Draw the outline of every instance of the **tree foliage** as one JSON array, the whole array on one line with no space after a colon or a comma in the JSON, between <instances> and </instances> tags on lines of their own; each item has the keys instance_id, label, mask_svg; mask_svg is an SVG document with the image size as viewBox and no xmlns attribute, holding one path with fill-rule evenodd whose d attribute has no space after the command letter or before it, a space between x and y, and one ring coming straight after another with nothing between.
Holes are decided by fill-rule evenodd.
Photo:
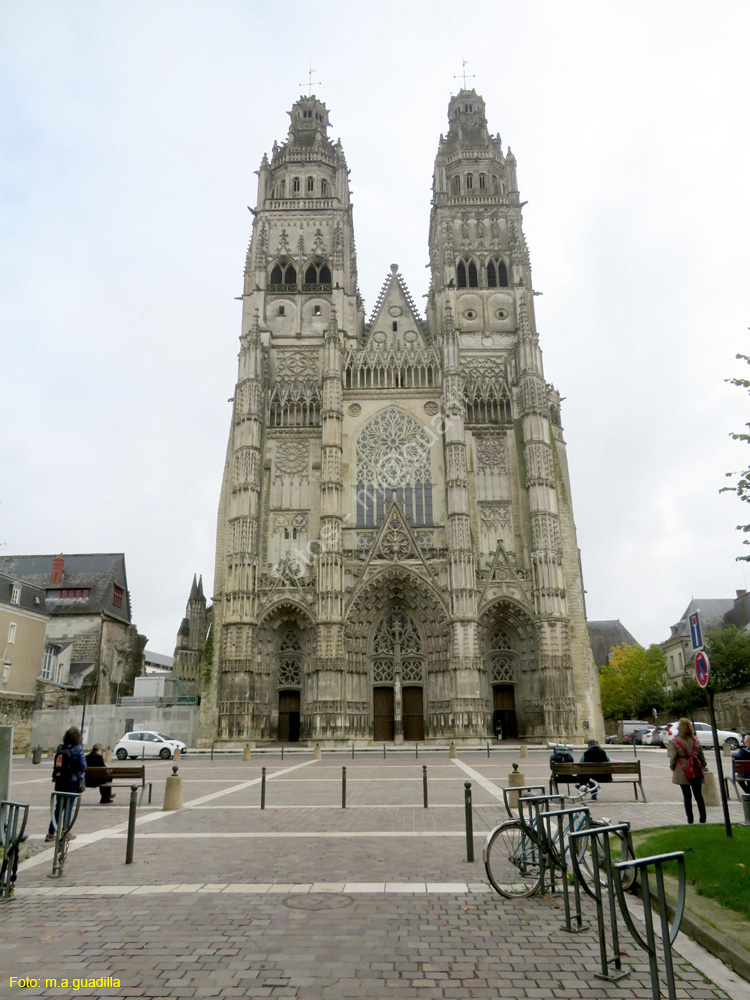
<instances>
[{"instance_id":1,"label":"tree foliage","mask_svg":"<svg viewBox=\"0 0 750 1000\"><path fill-rule=\"evenodd\" d=\"M645 711L650 712L651 708L660 708L664 701L663 681L666 665L664 653L658 645L653 644L648 648L623 644L610 650L609 663L601 669L600 676L601 697L603 714L608 718L636 718Z\"/></svg>"},{"instance_id":2,"label":"tree foliage","mask_svg":"<svg viewBox=\"0 0 750 1000\"><path fill-rule=\"evenodd\" d=\"M728 478L736 478L735 485L723 487L719 492L733 492L741 501L750 503L750 467L742 471L725 473ZM724 380L728 383L744 389L750 393L750 378L731 378ZM750 444L750 434L746 431L729 434L733 439ZM750 534L750 524L737 525L737 530L746 534ZM750 365L750 357L742 354L737 354L736 359L741 360ZM737 561L750 561L750 555L737 556ZM742 545L750 545L750 538L745 537ZM746 428L750 429L750 423L746 423Z\"/></svg>"},{"instance_id":3,"label":"tree foliage","mask_svg":"<svg viewBox=\"0 0 750 1000\"><path fill-rule=\"evenodd\" d=\"M705 649L711 665L711 684L715 691L726 691L750 685L750 633L733 625L729 625L706 632Z\"/></svg>"}]
</instances>

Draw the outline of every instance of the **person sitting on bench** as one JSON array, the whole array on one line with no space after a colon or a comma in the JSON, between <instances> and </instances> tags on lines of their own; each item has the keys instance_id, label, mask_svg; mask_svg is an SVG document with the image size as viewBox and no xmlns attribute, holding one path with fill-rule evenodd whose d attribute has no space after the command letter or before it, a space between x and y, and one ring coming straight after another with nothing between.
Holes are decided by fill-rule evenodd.
<instances>
[{"instance_id":1,"label":"person sitting on bench","mask_svg":"<svg viewBox=\"0 0 750 1000\"><path fill-rule=\"evenodd\" d=\"M611 761L606 751L600 745L596 739L589 739L587 748L580 759L580 763L607 763ZM609 774L598 775L596 779L582 776L578 778L577 788L581 789L585 787L593 787L597 784L611 782L613 777ZM598 792L594 791L592 795L592 800L596 800Z\"/></svg>"},{"instance_id":2,"label":"person sitting on bench","mask_svg":"<svg viewBox=\"0 0 750 1000\"><path fill-rule=\"evenodd\" d=\"M108 778L89 777L87 772L85 778L86 787L99 787L100 795L100 804L106 804L111 802L115 798ZM88 768L107 767L102 754L102 744L96 743L86 758L86 763Z\"/></svg>"},{"instance_id":3,"label":"person sitting on bench","mask_svg":"<svg viewBox=\"0 0 750 1000\"><path fill-rule=\"evenodd\" d=\"M744 745L732 754L732 756L735 760L744 761L750 761L750 734L744 736ZM746 794L750 794L750 780L738 780L737 783Z\"/></svg>"}]
</instances>

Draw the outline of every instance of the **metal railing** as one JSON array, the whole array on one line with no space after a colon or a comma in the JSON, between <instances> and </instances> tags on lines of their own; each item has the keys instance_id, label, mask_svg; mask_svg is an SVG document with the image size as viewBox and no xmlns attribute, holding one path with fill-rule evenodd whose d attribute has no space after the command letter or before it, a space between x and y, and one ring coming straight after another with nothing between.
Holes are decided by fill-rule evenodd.
<instances>
[{"instance_id":1,"label":"metal railing","mask_svg":"<svg viewBox=\"0 0 750 1000\"><path fill-rule=\"evenodd\" d=\"M24 834L29 812L29 805L5 801L1 801L0 806L0 845L3 851L2 864L0 868L0 901L8 901L13 897L18 867L20 845L24 838Z\"/></svg>"}]
</instances>

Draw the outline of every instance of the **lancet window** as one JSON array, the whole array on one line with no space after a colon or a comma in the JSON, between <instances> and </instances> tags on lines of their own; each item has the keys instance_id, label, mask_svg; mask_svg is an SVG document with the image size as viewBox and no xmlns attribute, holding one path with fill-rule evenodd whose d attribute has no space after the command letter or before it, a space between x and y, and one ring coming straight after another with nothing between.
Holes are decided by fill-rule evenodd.
<instances>
[{"instance_id":1,"label":"lancet window","mask_svg":"<svg viewBox=\"0 0 750 1000\"><path fill-rule=\"evenodd\" d=\"M319 381L315 379L300 379L278 380L273 390L270 401L269 426L273 427L292 426L318 426L320 422L321 394Z\"/></svg>"},{"instance_id":2,"label":"lancet window","mask_svg":"<svg viewBox=\"0 0 750 1000\"><path fill-rule=\"evenodd\" d=\"M466 257L458 259L457 268L457 287L470 287L474 288L478 287L478 271L476 263L472 258Z\"/></svg>"},{"instance_id":3,"label":"lancet window","mask_svg":"<svg viewBox=\"0 0 750 1000\"><path fill-rule=\"evenodd\" d=\"M272 292L277 291L287 293L296 291L297 287L297 273L295 265L287 259L281 258L272 267L270 272L268 292Z\"/></svg>"},{"instance_id":4,"label":"lancet window","mask_svg":"<svg viewBox=\"0 0 750 1000\"><path fill-rule=\"evenodd\" d=\"M516 683L516 667L519 657L518 648L519 644L516 636L510 629L499 627L494 631L489 644L489 663L492 683Z\"/></svg>"},{"instance_id":5,"label":"lancet window","mask_svg":"<svg viewBox=\"0 0 750 1000\"><path fill-rule=\"evenodd\" d=\"M508 273L506 264L502 259L492 258L487 264L487 283L488 287L508 287Z\"/></svg>"},{"instance_id":6,"label":"lancet window","mask_svg":"<svg viewBox=\"0 0 750 1000\"><path fill-rule=\"evenodd\" d=\"M390 503L394 500L399 502L406 518L418 526L433 525L433 505L431 475L430 436L422 424L409 414L395 407L391 407L376 415L366 426L357 439L356 450L357 476L356 495L357 527L373 527L381 522Z\"/></svg>"},{"instance_id":7,"label":"lancet window","mask_svg":"<svg viewBox=\"0 0 750 1000\"><path fill-rule=\"evenodd\" d=\"M303 291L308 292L322 292L331 291L332 285L331 271L328 262L321 258L316 258L309 262L304 271L304 276Z\"/></svg>"},{"instance_id":8,"label":"lancet window","mask_svg":"<svg viewBox=\"0 0 750 1000\"><path fill-rule=\"evenodd\" d=\"M376 347L349 351L345 361L345 385L346 389L399 388L426 388L439 387L441 383L441 364L439 355L434 349L417 346L392 347Z\"/></svg>"}]
</instances>

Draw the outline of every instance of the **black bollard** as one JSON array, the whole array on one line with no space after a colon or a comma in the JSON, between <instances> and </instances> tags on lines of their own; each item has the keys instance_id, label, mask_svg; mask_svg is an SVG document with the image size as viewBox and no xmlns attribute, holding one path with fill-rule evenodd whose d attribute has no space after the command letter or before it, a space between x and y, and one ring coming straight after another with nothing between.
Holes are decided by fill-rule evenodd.
<instances>
[{"instance_id":1,"label":"black bollard","mask_svg":"<svg viewBox=\"0 0 750 1000\"><path fill-rule=\"evenodd\" d=\"M474 863L473 827L472 808L471 782L465 782L465 808L466 830L467 863Z\"/></svg>"},{"instance_id":2,"label":"black bollard","mask_svg":"<svg viewBox=\"0 0 750 1000\"><path fill-rule=\"evenodd\" d=\"M352 761L354 758L355 748L353 743L352 744L351 751L351 755Z\"/></svg>"},{"instance_id":3,"label":"black bollard","mask_svg":"<svg viewBox=\"0 0 750 1000\"><path fill-rule=\"evenodd\" d=\"M284 746L282 743L281 750L281 759L283 762L284 758Z\"/></svg>"},{"instance_id":4,"label":"black bollard","mask_svg":"<svg viewBox=\"0 0 750 1000\"><path fill-rule=\"evenodd\" d=\"M417 760L419 755L418 752L418 743L415 743L415 757Z\"/></svg>"},{"instance_id":5,"label":"black bollard","mask_svg":"<svg viewBox=\"0 0 750 1000\"><path fill-rule=\"evenodd\" d=\"M490 749L489 742L487 742L487 756L489 760L490 754Z\"/></svg>"},{"instance_id":6,"label":"black bollard","mask_svg":"<svg viewBox=\"0 0 750 1000\"><path fill-rule=\"evenodd\" d=\"M345 765L342 769L342 809L346 809L346 768Z\"/></svg>"},{"instance_id":7,"label":"black bollard","mask_svg":"<svg viewBox=\"0 0 750 1000\"><path fill-rule=\"evenodd\" d=\"M211 749L211 753L210 758L211 762L213 762L214 756L214 742L212 742Z\"/></svg>"},{"instance_id":8,"label":"black bollard","mask_svg":"<svg viewBox=\"0 0 750 1000\"><path fill-rule=\"evenodd\" d=\"M383 747L383 758L386 759L386 746L384 742Z\"/></svg>"},{"instance_id":9,"label":"black bollard","mask_svg":"<svg viewBox=\"0 0 750 1000\"><path fill-rule=\"evenodd\" d=\"M261 804L260 808L265 810L266 788L266 768L262 766L261 785Z\"/></svg>"},{"instance_id":10,"label":"black bollard","mask_svg":"<svg viewBox=\"0 0 750 1000\"><path fill-rule=\"evenodd\" d=\"M428 796L427 773L427 766L424 764L422 768L423 772L422 778L423 780L423 807L428 809Z\"/></svg>"},{"instance_id":11,"label":"black bollard","mask_svg":"<svg viewBox=\"0 0 750 1000\"><path fill-rule=\"evenodd\" d=\"M131 785L131 791L129 805L129 811L127 835L126 856L125 863L130 865L133 861L137 803L138 785Z\"/></svg>"},{"instance_id":12,"label":"black bollard","mask_svg":"<svg viewBox=\"0 0 750 1000\"><path fill-rule=\"evenodd\" d=\"M142 763L145 759L145 743L142 747Z\"/></svg>"}]
</instances>

